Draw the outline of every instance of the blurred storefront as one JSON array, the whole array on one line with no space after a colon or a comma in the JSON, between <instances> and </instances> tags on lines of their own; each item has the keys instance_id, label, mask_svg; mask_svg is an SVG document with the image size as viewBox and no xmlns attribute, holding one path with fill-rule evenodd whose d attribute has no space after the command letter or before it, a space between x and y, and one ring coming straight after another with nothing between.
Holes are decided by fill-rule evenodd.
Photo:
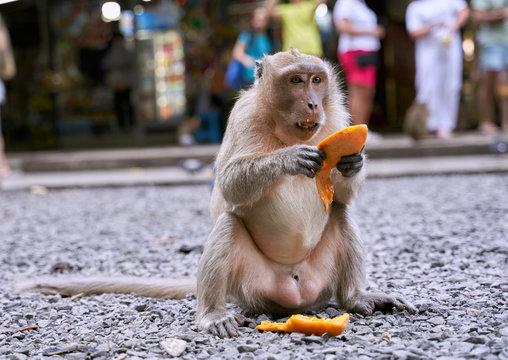
<instances>
[{"instance_id":1,"label":"blurred storefront","mask_svg":"<svg viewBox=\"0 0 508 360\"><path fill-rule=\"evenodd\" d=\"M147 145L169 145L178 143L178 131L191 119L219 116L222 131L235 95L224 88L223 79L236 35L248 25L251 10L262 1L252 0L150 0L118 0L123 16L120 21L106 21L101 10L106 0L20 0L1 5L0 9L10 30L18 68L17 78L7 82L7 102L2 108L3 127L8 151L60 149L127 147ZM400 131L404 114L414 98L414 71L413 46L405 31L404 14L408 1L366 1L388 30L381 52L381 65L372 123L379 131ZM130 84L114 85L108 70L107 59L119 34L125 49L123 58L132 60L130 66L127 61L118 66L132 68L116 79L129 80ZM337 35L333 32L326 34L325 55L331 62L336 62ZM474 89L469 80L473 64L466 59L464 109L472 103L468 98ZM270 28L276 50L280 37L280 25L274 22ZM131 107L125 104L125 86L130 88ZM328 2L329 12L333 8L334 0ZM462 111L469 115L475 111Z\"/></svg>"},{"instance_id":2,"label":"blurred storefront","mask_svg":"<svg viewBox=\"0 0 508 360\"><path fill-rule=\"evenodd\" d=\"M90 0L56 0L34 1L24 0L3 4L0 8L10 30L18 68L18 76L7 84L8 100L3 110L4 130L8 150L134 146L138 145L152 137L164 145L174 141L174 133L186 111L184 45L181 27L181 10L179 5L171 1L153 1L141 7L137 1L117 1L123 11L122 21L108 21L104 16L104 1ZM132 92L124 98L124 105L118 103L119 96L126 88ZM118 38L123 52L113 55ZM120 117L127 117L127 121L119 122ZM133 26L136 11L137 27ZM123 67L123 75L117 70ZM117 75L110 76L115 70Z\"/></svg>"}]
</instances>

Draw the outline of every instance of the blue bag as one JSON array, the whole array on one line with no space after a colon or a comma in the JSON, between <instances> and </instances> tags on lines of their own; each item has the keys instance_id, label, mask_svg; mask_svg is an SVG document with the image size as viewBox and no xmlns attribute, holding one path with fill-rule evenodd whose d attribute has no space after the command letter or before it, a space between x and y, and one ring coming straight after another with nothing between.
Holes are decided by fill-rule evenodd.
<instances>
[{"instance_id":1,"label":"blue bag","mask_svg":"<svg viewBox=\"0 0 508 360\"><path fill-rule=\"evenodd\" d=\"M234 89L240 89L244 85L244 81L242 76L243 66L240 62L233 58L228 65L225 76L225 84L227 88Z\"/></svg>"}]
</instances>

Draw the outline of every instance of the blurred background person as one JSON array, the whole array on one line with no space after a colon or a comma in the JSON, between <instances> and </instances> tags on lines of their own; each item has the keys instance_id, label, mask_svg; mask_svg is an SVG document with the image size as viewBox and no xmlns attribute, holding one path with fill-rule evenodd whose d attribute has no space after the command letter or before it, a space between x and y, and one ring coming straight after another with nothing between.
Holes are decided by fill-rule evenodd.
<instances>
[{"instance_id":1,"label":"blurred background person","mask_svg":"<svg viewBox=\"0 0 508 360\"><path fill-rule=\"evenodd\" d=\"M409 35L415 42L415 61L416 75L415 79L416 93L416 102L427 106L429 113L427 121L427 129L441 138L448 138L456 127L462 82L462 63L463 59L460 29L467 21L469 17L469 8L465 0L417 0L410 3L406 11L406 25Z\"/></svg>"},{"instance_id":2,"label":"blurred background person","mask_svg":"<svg viewBox=\"0 0 508 360\"><path fill-rule=\"evenodd\" d=\"M279 4L279 0L267 0L265 5L268 10L270 15L274 18L281 21L282 27L282 51L286 51L292 48L296 48L299 52L320 57L323 55L323 48L319 28L314 18L316 7L320 4L325 2L325 0L290 0L289 3Z\"/></svg>"},{"instance_id":3,"label":"blurred background person","mask_svg":"<svg viewBox=\"0 0 508 360\"><path fill-rule=\"evenodd\" d=\"M6 98L5 87L3 80L8 80L15 76L16 71L16 67L13 53L10 41L10 37L4 21L0 14L0 104L4 103ZM5 145L3 136L1 131L2 125L0 113L0 178L4 178L10 175L11 171L5 155Z\"/></svg>"},{"instance_id":4,"label":"blurred background person","mask_svg":"<svg viewBox=\"0 0 508 360\"><path fill-rule=\"evenodd\" d=\"M477 40L480 47L479 56L479 62L480 84L478 92L479 108L479 124L478 128L482 133L489 134L496 134L499 130L495 123L495 108L496 90L501 82L507 83L506 73L508 70L508 1L504 0L472 0L471 5L473 12L473 20L479 24L479 30L477 36ZM508 96L500 96L500 104L501 122L503 131L508 132Z\"/></svg>"},{"instance_id":5,"label":"blurred background person","mask_svg":"<svg viewBox=\"0 0 508 360\"><path fill-rule=\"evenodd\" d=\"M261 7L254 10L252 16L250 29L241 33L238 37L232 52L233 58L239 61L243 65L242 74L243 82L247 85L254 83L255 73L255 61L260 59L266 54L270 54L272 51L272 46L270 38L267 32L270 18L267 8Z\"/></svg>"},{"instance_id":6,"label":"blurred background person","mask_svg":"<svg viewBox=\"0 0 508 360\"><path fill-rule=\"evenodd\" d=\"M369 124L375 94L377 71L377 52L380 48L380 40L384 35L384 28L377 23L377 16L366 4L364 0L338 0L334 6L333 17L334 25L339 33L338 54L339 61L344 71L348 90L349 106L353 124ZM379 134L369 131L369 141L382 139Z\"/></svg>"},{"instance_id":7,"label":"blurred background person","mask_svg":"<svg viewBox=\"0 0 508 360\"><path fill-rule=\"evenodd\" d=\"M103 65L106 71L106 80L108 87L113 90L114 108L119 128L124 131L130 130L134 124L134 111L131 100L131 89L133 85L135 73L134 54L126 48L124 37L121 34L114 32L111 46L105 56Z\"/></svg>"}]
</instances>

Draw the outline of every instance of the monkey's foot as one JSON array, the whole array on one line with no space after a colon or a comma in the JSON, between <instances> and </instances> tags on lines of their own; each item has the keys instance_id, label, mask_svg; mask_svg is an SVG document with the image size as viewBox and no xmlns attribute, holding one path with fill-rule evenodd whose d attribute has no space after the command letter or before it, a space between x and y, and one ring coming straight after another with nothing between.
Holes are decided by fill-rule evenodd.
<instances>
[{"instance_id":1,"label":"monkey's foot","mask_svg":"<svg viewBox=\"0 0 508 360\"><path fill-rule=\"evenodd\" d=\"M239 326L246 326L252 328L256 327L254 321L242 315L229 312L224 310L225 311L215 311L205 315L199 320L198 325L201 329L206 330L221 338L231 337L235 337L239 336L238 329Z\"/></svg>"},{"instance_id":2,"label":"monkey's foot","mask_svg":"<svg viewBox=\"0 0 508 360\"><path fill-rule=\"evenodd\" d=\"M407 310L410 314L414 314L418 311L413 305L402 298L383 294L372 294L368 293L362 295L357 298L351 310L355 312L366 316L371 315L377 310L383 311L387 311L395 308L400 311Z\"/></svg>"}]
</instances>

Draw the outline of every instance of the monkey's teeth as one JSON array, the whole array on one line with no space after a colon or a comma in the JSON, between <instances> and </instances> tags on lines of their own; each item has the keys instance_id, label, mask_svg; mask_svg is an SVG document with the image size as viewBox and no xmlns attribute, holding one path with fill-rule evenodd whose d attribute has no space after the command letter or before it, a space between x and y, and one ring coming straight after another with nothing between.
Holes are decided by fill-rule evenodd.
<instances>
[{"instance_id":1,"label":"monkey's teeth","mask_svg":"<svg viewBox=\"0 0 508 360\"><path fill-rule=\"evenodd\" d=\"M298 122L297 125L299 127L306 130L311 130L317 128L317 126L320 124L316 122L311 122L308 120L304 121L306 122Z\"/></svg>"}]
</instances>

